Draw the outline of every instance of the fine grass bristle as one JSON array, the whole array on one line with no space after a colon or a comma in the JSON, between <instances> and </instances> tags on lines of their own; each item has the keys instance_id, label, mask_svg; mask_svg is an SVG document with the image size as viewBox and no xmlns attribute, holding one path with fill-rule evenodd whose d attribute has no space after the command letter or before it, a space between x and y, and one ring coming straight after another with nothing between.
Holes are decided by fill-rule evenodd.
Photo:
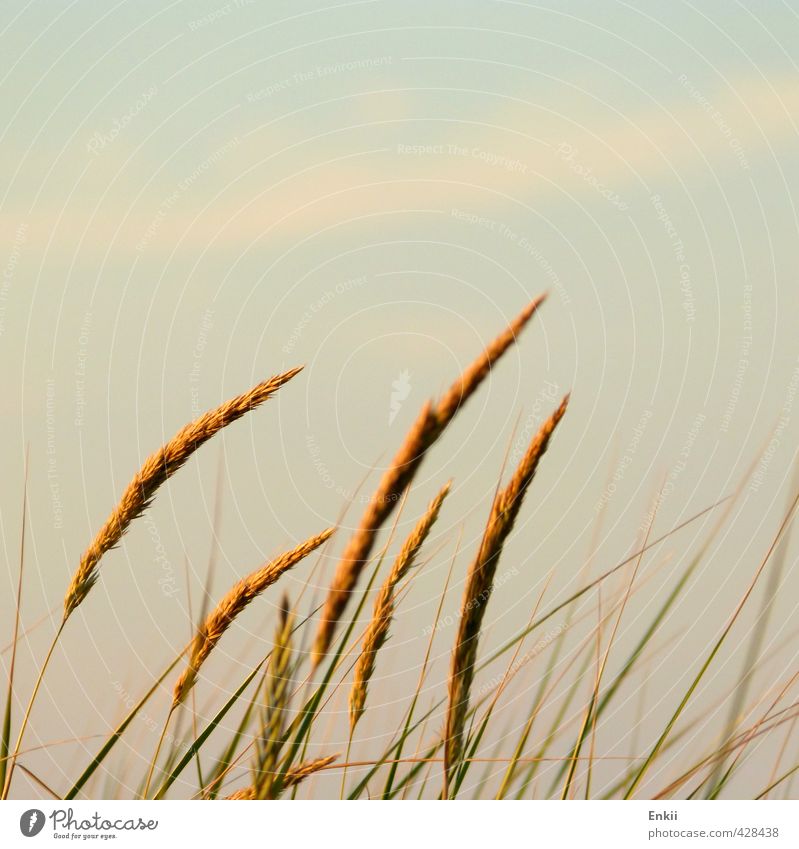
<instances>
[{"instance_id":1,"label":"fine grass bristle","mask_svg":"<svg viewBox=\"0 0 799 849\"><path fill-rule=\"evenodd\" d=\"M476 390L490 372L492 366L510 347L545 299L545 295L534 299L460 376L436 405L426 404L406 437L405 441L381 480L366 509L355 532L349 541L342 555L329 590L317 633L313 651L314 663L318 664L329 648L334 632L373 548L379 530L391 514L406 488L410 485L427 451L441 435L461 407Z\"/></svg>"},{"instance_id":2,"label":"fine grass bristle","mask_svg":"<svg viewBox=\"0 0 799 849\"><path fill-rule=\"evenodd\" d=\"M789 762L798 725L796 693L799 675L784 660L796 647L799 629L784 633L775 601L787 578L788 534L799 510L798 477L780 524L747 580L745 562L755 549L741 550L735 578L745 578L721 624L709 619L710 645L697 638L698 653L679 689L653 693L662 721L651 724L653 671L674 648L676 637L664 632L675 609L690 611L690 592L700 571L725 554L725 538L734 521L744 526L757 501L748 497L766 483L765 462L774 430L735 488L650 541L664 487L646 517L644 540L617 540L629 554L597 569L617 475L635 448L612 457L585 560L577 539L562 539L541 510L527 528L521 510L533 484L541 503L551 508L568 471L556 465L551 442L571 403L557 398L522 438L522 449L500 472L476 528L473 510L456 520L458 531L445 581L427 572L442 552L434 536L445 504L452 510L451 482L413 508L420 465L457 414L538 309L543 299L536 300L451 384L421 407L409 433L401 435L373 495L364 502L337 554L332 583L319 590L318 572L329 559L332 528L307 539L313 525L284 546L262 539L271 553L212 593L214 566L220 549L220 470L203 604L187 595L187 633L169 661L150 671L142 693L127 693L124 661L114 685L124 716L78 738L48 734L47 716L34 709L47 670L62 655L61 632L100 576L103 559L199 446L265 400L300 369L278 375L189 424L144 463L82 559L66 595L44 617L24 628L30 528L26 488L23 493L19 564L8 598L5 709L0 719L0 798L25 799L26 789L71 803L76 798L277 800L303 797L352 799L625 798L676 799L793 796L799 768ZM503 573L521 574L506 590L498 640L489 640L491 621L485 612ZM241 640L247 613L254 616L268 591L277 604L265 629L258 625L249 646ZM710 676L743 650L743 671L716 697ZM474 464L495 442L468 439L457 451L457 466ZM57 758L62 746L71 751L77 740L87 758L76 778ZM560 553L540 571L535 552L541 529ZM622 627L636 600L642 599L634 639L621 641ZM57 626L41 655L33 657L38 623ZM241 645L245 671L233 655L213 670L227 639ZM419 672L402 686L385 671L398 662ZM408 617L402 630L420 636L390 652L389 639ZM445 616L456 572L464 576L453 616ZM778 474L764 498L769 518L783 480ZM424 608L403 610L424 579ZM342 736L342 697L347 699L346 749L330 742ZM548 492L539 467L544 455L557 487ZM667 543L669 554L644 567L644 556ZM683 532L685 548L676 567L666 565ZM447 640L446 670L435 672L441 638ZM518 624L514 602L536 595ZM749 645L735 637L757 616ZM23 747L28 726L40 722L35 741ZM19 678L34 684L20 703ZM290 583L299 588L291 603L282 591ZM24 647L32 667L19 676ZM463 537L474 541L463 564ZM311 562L289 576L285 573L305 558ZM748 610L761 590L760 612ZM501 415L492 398L488 418ZM98 737L96 752L82 744ZM630 711L629 691L639 689ZM163 707L162 723L151 719ZM195 685L203 677L206 696Z\"/></svg>"},{"instance_id":3,"label":"fine grass bristle","mask_svg":"<svg viewBox=\"0 0 799 849\"><path fill-rule=\"evenodd\" d=\"M161 486L182 467L197 449L221 430L261 404L301 371L303 367L298 367L264 381L248 391L228 401L185 426L168 442L148 458L127 487L120 501L83 555L65 596L63 619L67 619L82 602L97 580L99 563L104 554L117 545L132 522L144 512Z\"/></svg>"},{"instance_id":4,"label":"fine grass bristle","mask_svg":"<svg viewBox=\"0 0 799 849\"><path fill-rule=\"evenodd\" d=\"M308 761L290 769L286 774L283 780L281 790L290 789L298 785L307 778L331 765L338 759L339 755L337 754ZM256 800L258 797L254 786L249 786L234 793L227 797L228 800Z\"/></svg>"},{"instance_id":5,"label":"fine grass bristle","mask_svg":"<svg viewBox=\"0 0 799 849\"><path fill-rule=\"evenodd\" d=\"M437 432L437 419L429 401L424 406L391 465L384 474L377 491L371 498L358 529L350 539L342 555L327 596L313 650L314 662L318 663L326 653L332 639L335 627L343 613L353 589L373 547L378 530L390 515L405 490L412 480L426 450L434 440Z\"/></svg>"},{"instance_id":6,"label":"fine grass bristle","mask_svg":"<svg viewBox=\"0 0 799 849\"><path fill-rule=\"evenodd\" d=\"M295 619L290 611L288 599L284 598L264 686L264 706L261 732L256 743L256 755L253 773L253 786L256 799L273 799L279 795L282 785L277 768L285 728L290 691L290 666L292 653L291 636Z\"/></svg>"},{"instance_id":7,"label":"fine grass bristle","mask_svg":"<svg viewBox=\"0 0 799 849\"><path fill-rule=\"evenodd\" d=\"M2 732L0 736L0 788L4 787L9 762L8 757L10 750L12 712L14 693L14 681L20 624L23 578L25 559L25 549L27 518L27 504L29 449L26 449L24 483L23 490L21 532L18 575L13 633L13 638L11 646L11 657L8 669L8 679Z\"/></svg>"},{"instance_id":8,"label":"fine grass bristle","mask_svg":"<svg viewBox=\"0 0 799 849\"><path fill-rule=\"evenodd\" d=\"M189 649L189 664L175 685L173 697L173 709L181 702L194 684L200 668L227 629L249 603L275 582L287 571L329 539L335 528L330 528L275 559L238 582L223 598L207 617L195 636Z\"/></svg>"},{"instance_id":9,"label":"fine grass bristle","mask_svg":"<svg viewBox=\"0 0 799 849\"><path fill-rule=\"evenodd\" d=\"M474 362L465 370L444 395L436 407L436 413L439 427L442 431L449 423L462 405L473 393L489 373L493 365L512 345L546 299L546 293L531 301L513 320L504 331L491 342Z\"/></svg>"},{"instance_id":10,"label":"fine grass bristle","mask_svg":"<svg viewBox=\"0 0 799 849\"><path fill-rule=\"evenodd\" d=\"M479 637L487 603L490 596L498 562L505 542L512 529L539 462L547 448L552 434L566 411L569 395L537 432L507 486L496 495L480 546L468 573L462 601L459 627L452 655L448 687L449 697L445 733L445 794L447 781L459 763L463 753L463 733L469 705L469 694L474 675Z\"/></svg>"},{"instance_id":11,"label":"fine grass bristle","mask_svg":"<svg viewBox=\"0 0 799 849\"><path fill-rule=\"evenodd\" d=\"M385 642L393 618L395 590L397 586L414 565L417 556L439 514L442 505L451 488L451 482L448 482L431 502L422 518L410 534L397 557L387 578L379 592L374 605L373 616L363 640L363 648L356 664L354 679L349 698L350 724L353 731L364 711L369 681L373 672L377 653Z\"/></svg>"}]
</instances>

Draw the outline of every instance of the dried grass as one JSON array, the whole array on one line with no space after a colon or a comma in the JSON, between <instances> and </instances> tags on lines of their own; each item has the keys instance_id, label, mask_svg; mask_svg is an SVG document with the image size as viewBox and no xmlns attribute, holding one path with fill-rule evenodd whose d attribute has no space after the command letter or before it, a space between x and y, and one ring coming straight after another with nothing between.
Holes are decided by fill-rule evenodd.
<instances>
[{"instance_id":1,"label":"dried grass","mask_svg":"<svg viewBox=\"0 0 799 849\"><path fill-rule=\"evenodd\" d=\"M448 684L449 698L445 732L445 773L448 778L462 757L464 724L468 711L470 689L473 680L479 637L487 603L490 597L497 566L504 544L512 529L539 462L546 450L553 432L565 413L568 402L568 394L558 408L542 426L532 440L523 458L508 484L495 498L479 549L468 573L462 602L459 628L451 660L451 670Z\"/></svg>"},{"instance_id":2,"label":"dried grass","mask_svg":"<svg viewBox=\"0 0 799 849\"><path fill-rule=\"evenodd\" d=\"M412 568L418 554L439 514L443 502L450 490L451 485L449 481L431 502L423 516L405 542L376 598L372 619L364 636L362 651L356 664L353 685L350 692L349 703L351 729L353 730L364 711L367 694L368 684L373 672L377 653L386 641L393 616L396 587Z\"/></svg>"},{"instance_id":3,"label":"dried grass","mask_svg":"<svg viewBox=\"0 0 799 849\"><path fill-rule=\"evenodd\" d=\"M265 705L261 732L256 747L256 760L253 779L256 799L276 799L282 785L277 768L285 729L290 690L290 666L292 653L291 638L294 620L289 608L288 599L284 599L265 681Z\"/></svg>"},{"instance_id":4,"label":"dried grass","mask_svg":"<svg viewBox=\"0 0 799 849\"><path fill-rule=\"evenodd\" d=\"M238 582L223 598L209 615L195 636L189 649L189 664L175 685L173 697L173 708L183 700L195 682L199 669L235 618L248 606L250 602L275 582L287 571L329 539L335 529L331 528L304 542L292 550L283 554Z\"/></svg>"},{"instance_id":5,"label":"dried grass","mask_svg":"<svg viewBox=\"0 0 799 849\"><path fill-rule=\"evenodd\" d=\"M408 434L402 446L382 478L355 532L349 541L341 557L327 597L314 644L314 662L318 664L330 646L334 632L373 548L379 530L391 514L405 490L410 484L427 451L441 435L461 407L476 390L489 373L493 365L510 347L546 298L541 296L531 302L456 380L437 405L426 404Z\"/></svg>"},{"instance_id":6,"label":"dried grass","mask_svg":"<svg viewBox=\"0 0 799 849\"><path fill-rule=\"evenodd\" d=\"M293 768L288 771L282 783L282 790L292 789L307 778L331 765L338 759L339 754L330 756L322 757L308 761ZM227 800L257 800L255 786L248 786L228 796Z\"/></svg>"},{"instance_id":7,"label":"dried grass","mask_svg":"<svg viewBox=\"0 0 799 849\"><path fill-rule=\"evenodd\" d=\"M146 510L160 487L183 466L196 450L221 430L264 402L282 386L302 370L298 367L264 381L247 392L232 399L185 426L168 442L148 458L127 487L120 501L83 555L65 596L63 618L64 622L83 601L97 580L99 563L104 555L118 544L132 522Z\"/></svg>"}]
</instances>

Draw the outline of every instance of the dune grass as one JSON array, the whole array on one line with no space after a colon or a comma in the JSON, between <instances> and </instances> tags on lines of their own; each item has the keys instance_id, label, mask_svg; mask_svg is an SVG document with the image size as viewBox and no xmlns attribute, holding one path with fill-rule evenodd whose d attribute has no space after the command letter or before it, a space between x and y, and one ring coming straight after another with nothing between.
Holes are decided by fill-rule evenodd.
<instances>
[{"instance_id":1,"label":"dune grass","mask_svg":"<svg viewBox=\"0 0 799 849\"><path fill-rule=\"evenodd\" d=\"M101 735L95 752L73 778L36 774L26 762L25 735L39 690L66 623L99 578L101 562L169 480L205 441L270 397L300 371L296 368L261 384L190 423L145 462L82 557L66 593L61 620L28 696L17 693L18 648L29 634L19 626L24 593L27 491L24 495L14 619L10 632L0 758L2 798L31 790L65 800L114 794L140 797L252 800L322 796L348 798L724 798L747 763L773 738L778 754L752 799L789 792L799 767L790 761L799 712L798 671L786 669L779 684L750 703L750 690L759 670L795 646L795 634L781 646L763 646L784 570L787 541L799 494L792 495L780 525L714 642L699 648L684 691L668 697L666 722L654 728L640 722L646 699L635 697L646 669L670 648L674 635L665 632L698 571L741 500L747 475L734 493L655 536L653 510L643 539L628 556L591 577L595 551L577 573L567 598L549 597L554 567L533 560L523 568L506 551L529 490L545 501L534 480L540 462L559 467L558 432L568 426L567 397L545 418L504 487L498 486L484 528L460 528L434 547L429 537L440 515L458 528L447 494L457 483L445 482L392 556L399 519L403 518L419 467L467 400L479 388L544 301L538 297L473 362L438 401L426 403L381 480L351 538L345 541L324 600L283 602L275 627L262 636L261 660L242 678L221 684L200 674L208 657L236 626L238 617L312 551L326 558L331 527L260 566L211 603L212 553L203 603L190 640L162 667L122 719ZM398 697L384 648L422 565L452 545L453 553L433 618L422 639L402 645L404 667L415 672L415 685ZM711 675L768 570L769 582L739 680L709 707L693 712L698 692ZM486 616L501 566L514 569L523 593L535 583L542 587L524 627L498 644L486 631ZM665 570L664 542L677 546L689 526L702 535L699 545L668 578L666 591L641 618L636 606L645 586ZM160 738L150 753L134 735L135 719L164 705ZM641 725L627 754L605 750L608 722L622 728ZM456 625L445 627L442 616L453 580L464 582ZM635 616L639 637L620 654L620 624ZM460 560L465 533L481 541L466 570ZM443 684L435 676L447 655L450 669ZM696 733L710 723L718 731L697 741ZM44 745L54 759L63 740ZM19 717L12 708L27 703Z\"/></svg>"}]
</instances>

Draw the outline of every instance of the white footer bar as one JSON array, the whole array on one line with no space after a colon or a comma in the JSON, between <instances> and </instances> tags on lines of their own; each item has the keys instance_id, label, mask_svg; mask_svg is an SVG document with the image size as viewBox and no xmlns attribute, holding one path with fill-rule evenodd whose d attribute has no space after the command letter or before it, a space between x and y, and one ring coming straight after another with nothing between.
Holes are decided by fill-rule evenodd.
<instances>
[{"instance_id":1,"label":"white footer bar","mask_svg":"<svg viewBox=\"0 0 799 849\"><path fill-rule=\"evenodd\" d=\"M423 849L440 846L488 849L524 849L528 847L612 847L618 849L665 846L758 847L799 847L799 802L643 802L373 802L353 803L329 801L241 802L38 802L10 801L0 804L0 846L97 845L232 849L239 846L334 849L339 846L351 849Z\"/></svg>"}]
</instances>

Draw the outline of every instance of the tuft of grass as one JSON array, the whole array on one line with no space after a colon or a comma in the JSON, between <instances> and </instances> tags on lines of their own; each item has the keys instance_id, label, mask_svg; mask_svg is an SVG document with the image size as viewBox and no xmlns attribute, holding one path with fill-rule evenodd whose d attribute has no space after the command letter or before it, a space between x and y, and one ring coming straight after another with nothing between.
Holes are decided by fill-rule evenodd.
<instances>
[{"instance_id":1,"label":"tuft of grass","mask_svg":"<svg viewBox=\"0 0 799 849\"><path fill-rule=\"evenodd\" d=\"M198 630L190 647L188 666L175 684L172 705L173 710L182 702L195 683L200 668L228 628L252 601L278 580L286 572L326 542L334 532L335 528L329 528L269 562L234 585L209 614Z\"/></svg>"},{"instance_id":2,"label":"tuft of grass","mask_svg":"<svg viewBox=\"0 0 799 849\"><path fill-rule=\"evenodd\" d=\"M444 796L448 796L448 784L454 770L459 767L463 751L463 736L471 686L474 676L479 637L487 603L491 594L496 569L506 540L512 530L528 488L533 479L540 460L546 451L552 435L566 411L568 400L567 395L557 409L545 422L533 438L523 458L507 486L495 498L478 553L469 571L464 592L458 631L452 655L449 683L449 703L446 720L445 737L445 779Z\"/></svg>"},{"instance_id":3,"label":"tuft of grass","mask_svg":"<svg viewBox=\"0 0 799 849\"><path fill-rule=\"evenodd\" d=\"M501 558L539 464L566 410L568 395L536 434L504 488L498 485L476 554L468 570L447 671L437 669L444 606L467 524L462 522L420 664L417 685L395 697L399 725L387 728L387 711L377 712L367 735L366 703L389 698L373 677L378 655L401 611L421 554L451 486L447 483L426 507L403 542L395 536L422 459L539 307L537 298L435 402L426 403L345 547L326 599L302 604L318 585L314 575L332 528L305 541L241 579L209 610L219 517L220 464L208 575L197 622L189 598L190 639L111 731L100 735L100 748L61 797L70 800L96 792L119 798L130 787L156 799L188 794L193 798L272 799L303 794L303 782L317 775L322 787L340 785L341 798L379 797L387 800L430 796L443 770L442 798L484 797L631 798L647 790L652 798L722 796L777 733L780 750L759 798L780 789L788 796L799 769L786 762L799 718L796 671L747 704L749 684L794 648L799 631L789 634L780 648L766 647L766 626L781 579L790 525L799 503L794 496L770 547L678 705L668 707L668 722L648 738L638 729L617 742L628 754L604 750L606 720L637 725L647 714L645 689L622 702L623 688L670 647L675 636L660 633L731 515L745 485L650 542L653 510L645 539L630 556L592 578L600 518L588 559L575 574L576 589L550 599L556 567L544 564L540 591L524 628L481 657L485 610ZM146 461L83 556L67 592L60 625L42 664L13 746L16 651L28 632L20 629L28 507L24 496L16 601L0 749L0 783L7 798L15 765L37 791L58 799L58 782L24 762L28 754L90 739L53 741L25 750L20 747L36 696L64 625L98 580L100 562L164 484L208 438L259 404L298 372L292 370L269 380L191 423ZM223 698L217 690L198 711L196 702L200 669L240 614L292 567L315 550L319 558L291 608L285 600L267 648L241 682L230 664ZM697 693L768 566L772 567L760 621L748 646L741 679L702 710L693 710ZM640 623L641 634L620 656L622 621L674 551L663 551L643 568L645 555L705 517L710 528L667 589ZM165 723L146 771L116 746L155 699L164 697ZM349 738L344 759L330 752L346 707L349 715ZM505 670L477 693L474 676L496 663ZM531 649L527 639L560 614L557 626ZM705 734L719 710L728 717L718 733ZM394 515L385 545L376 551L378 536ZM628 564L634 565L623 580L612 580ZM126 739L127 753L139 751L133 739ZM371 616L363 614L376 586ZM174 687L165 686L177 668L180 673ZM723 505L720 516L711 523L709 514ZM624 712L635 701L634 717Z\"/></svg>"},{"instance_id":4,"label":"tuft of grass","mask_svg":"<svg viewBox=\"0 0 799 849\"><path fill-rule=\"evenodd\" d=\"M25 538L27 523L27 497L29 452L26 448L24 482L23 489L22 512L18 575L12 645L12 652L9 666L8 681L2 731L0 739L0 787L4 787L9 759L15 667L19 635L25 552Z\"/></svg>"},{"instance_id":5,"label":"tuft of grass","mask_svg":"<svg viewBox=\"0 0 799 849\"><path fill-rule=\"evenodd\" d=\"M683 697L643 764L631 781L624 795L625 800L632 798L652 765L692 696L718 653L724 644L751 595L762 573L790 524L799 503L799 494L797 494L784 518L768 551L755 573L751 582L716 643L714 644Z\"/></svg>"},{"instance_id":6,"label":"tuft of grass","mask_svg":"<svg viewBox=\"0 0 799 849\"><path fill-rule=\"evenodd\" d=\"M335 762L339 758L339 754L313 759L290 769L286 774L281 784L281 790L294 788L309 777L325 769ZM257 787L253 785L235 792L228 797L229 800L257 800L265 797L259 796ZM273 798L271 795L264 798Z\"/></svg>"},{"instance_id":7,"label":"tuft of grass","mask_svg":"<svg viewBox=\"0 0 799 849\"><path fill-rule=\"evenodd\" d=\"M462 374L452 385L436 406L429 402L423 408L394 459L384 474L363 515L356 531L349 541L341 557L328 594L314 645L314 664L318 664L329 648L336 627L349 601L376 541L379 530L391 515L402 495L410 485L426 453L441 435L463 405L489 374L493 365L510 347L544 301L546 296L540 296L532 301Z\"/></svg>"},{"instance_id":8,"label":"tuft of grass","mask_svg":"<svg viewBox=\"0 0 799 849\"><path fill-rule=\"evenodd\" d=\"M438 516L444 500L450 491L451 482L448 482L430 503L425 513L404 544L376 598L373 615L363 640L363 648L356 664L354 681L350 692L349 703L351 732L353 732L365 709L368 685L373 672L377 653L385 643L394 613L395 599L395 592L398 585L414 566L418 554Z\"/></svg>"},{"instance_id":9,"label":"tuft of grass","mask_svg":"<svg viewBox=\"0 0 799 849\"><path fill-rule=\"evenodd\" d=\"M206 413L183 428L161 448L149 457L127 487L120 501L84 553L67 591L64 602L64 621L68 618L86 597L97 579L99 563L104 555L118 544L133 521L146 510L159 488L183 466L196 450L220 431L269 399L277 390L300 372L303 367L297 367L260 383L248 391L226 402L214 410Z\"/></svg>"},{"instance_id":10,"label":"tuft of grass","mask_svg":"<svg viewBox=\"0 0 799 849\"><path fill-rule=\"evenodd\" d=\"M290 691L291 658L292 652L291 639L293 619L287 599L284 599L264 686L265 707L262 722L262 731L257 741L253 780L254 799L276 799L284 788L287 777L280 774L278 764L286 721Z\"/></svg>"},{"instance_id":11,"label":"tuft of grass","mask_svg":"<svg viewBox=\"0 0 799 849\"><path fill-rule=\"evenodd\" d=\"M119 543L132 522L146 510L160 487L185 464L197 449L220 431L266 401L282 386L301 371L303 367L297 367L260 383L250 390L224 403L214 410L206 413L180 430L173 438L148 458L128 486L116 507L84 553L65 595L63 615L40 669L19 730L14 750L8 761L8 766L0 798L7 800L18 754L21 747L32 709L43 679L67 620L85 599L98 578L98 567L103 556Z\"/></svg>"}]
</instances>

